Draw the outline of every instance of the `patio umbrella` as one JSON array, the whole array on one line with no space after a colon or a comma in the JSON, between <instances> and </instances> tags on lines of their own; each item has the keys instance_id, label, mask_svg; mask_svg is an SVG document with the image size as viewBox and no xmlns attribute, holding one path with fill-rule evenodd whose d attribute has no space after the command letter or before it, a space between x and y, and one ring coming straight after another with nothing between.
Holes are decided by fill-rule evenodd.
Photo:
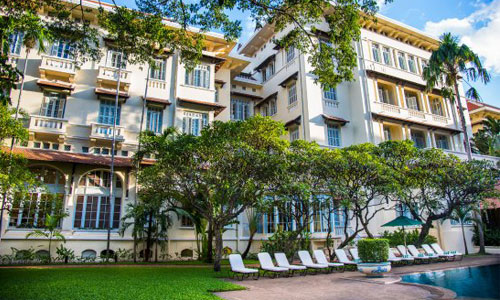
<instances>
[{"instance_id":1,"label":"patio umbrella","mask_svg":"<svg viewBox=\"0 0 500 300\"><path fill-rule=\"evenodd\" d=\"M405 227L421 225L422 223L423 222L417 220L411 219L405 216L400 216L395 219L389 222L382 225L382 227L402 227L404 237L404 241L405 251L406 252L406 238Z\"/></svg>"}]
</instances>

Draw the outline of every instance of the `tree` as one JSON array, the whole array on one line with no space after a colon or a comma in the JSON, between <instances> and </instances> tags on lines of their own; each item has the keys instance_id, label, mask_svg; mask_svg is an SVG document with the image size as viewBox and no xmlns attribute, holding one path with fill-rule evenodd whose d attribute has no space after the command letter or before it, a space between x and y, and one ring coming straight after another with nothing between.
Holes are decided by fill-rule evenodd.
<instances>
[{"instance_id":1,"label":"tree","mask_svg":"<svg viewBox=\"0 0 500 300\"><path fill-rule=\"evenodd\" d=\"M451 220L455 221L460 224L461 228L464 246L465 251L465 255L469 254L466 240L464 224L470 221L473 221L472 214L473 207L467 206L469 207L465 207L461 206L456 208L455 209L449 218Z\"/></svg>"},{"instance_id":2,"label":"tree","mask_svg":"<svg viewBox=\"0 0 500 300\"><path fill-rule=\"evenodd\" d=\"M44 229L36 229L30 232L26 235L26 239L33 237L42 237L48 239L49 243L48 245L49 259L49 264L51 261L51 246L53 238L63 241L65 244L66 240L64 236L58 228L60 227L60 223L63 218L68 216L70 214L64 213L59 213L55 214L46 214L45 218Z\"/></svg>"},{"instance_id":3,"label":"tree","mask_svg":"<svg viewBox=\"0 0 500 300\"><path fill-rule=\"evenodd\" d=\"M246 249L244 251L242 254L242 258L245 259L250 251L253 240L254 237L258 230L258 226L260 219L260 215L255 208L251 207L250 207L245 210L248 223L249 237Z\"/></svg>"},{"instance_id":4,"label":"tree","mask_svg":"<svg viewBox=\"0 0 500 300\"><path fill-rule=\"evenodd\" d=\"M223 249L222 236L224 227L235 222L238 215L257 202L265 193L269 184L276 176L277 157L287 143L279 137L284 133L283 125L268 118L257 116L244 121L215 122L203 129L200 136L176 133L175 129L166 130L162 135L145 134L142 138L143 150L137 154L137 160L146 154L154 155L157 164L142 170L139 174L139 182L142 187L161 197L191 208L208 221L208 227L212 229L215 241L215 253L214 270L219 272Z\"/></svg>"},{"instance_id":5,"label":"tree","mask_svg":"<svg viewBox=\"0 0 500 300\"><path fill-rule=\"evenodd\" d=\"M488 116L484 122L483 128L479 130L474 134L473 138L473 142L475 147L481 154L495 156L500 157L500 121L490 116Z\"/></svg>"}]
</instances>

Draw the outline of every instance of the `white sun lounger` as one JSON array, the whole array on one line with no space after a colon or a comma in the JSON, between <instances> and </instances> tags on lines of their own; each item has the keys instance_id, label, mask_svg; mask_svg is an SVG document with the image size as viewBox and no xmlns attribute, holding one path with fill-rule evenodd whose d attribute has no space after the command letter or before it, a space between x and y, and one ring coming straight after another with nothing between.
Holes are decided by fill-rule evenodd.
<instances>
[{"instance_id":1,"label":"white sun lounger","mask_svg":"<svg viewBox=\"0 0 500 300\"><path fill-rule=\"evenodd\" d=\"M326 270L330 267L326 264L320 264L314 263L311 257L309 252L304 250L300 250L302 251L298 251L299 258L303 266L307 267L308 269L321 270Z\"/></svg>"},{"instance_id":2,"label":"white sun lounger","mask_svg":"<svg viewBox=\"0 0 500 300\"><path fill-rule=\"evenodd\" d=\"M349 250L349 251L351 255L354 260L354 261L359 262L361 261L358 254L358 249L356 248L352 248L350 249Z\"/></svg>"},{"instance_id":3,"label":"white sun lounger","mask_svg":"<svg viewBox=\"0 0 500 300\"><path fill-rule=\"evenodd\" d=\"M343 263L346 266L351 268L352 270L353 266L355 269L357 265L357 262L350 260L347 256L347 255L343 249L336 249L335 252L335 254L339 262Z\"/></svg>"},{"instance_id":4,"label":"white sun lounger","mask_svg":"<svg viewBox=\"0 0 500 300\"><path fill-rule=\"evenodd\" d=\"M323 250L315 250L314 249L313 254L318 264L325 264L329 266L330 268L334 268L342 272L344 271L344 264L342 263L338 263L328 262L328 261Z\"/></svg>"},{"instance_id":5,"label":"white sun lounger","mask_svg":"<svg viewBox=\"0 0 500 300\"><path fill-rule=\"evenodd\" d=\"M398 245L397 248L400 253L404 256L409 256L413 258L415 262L426 263L427 263L431 260L426 256L425 256L422 254L418 253L418 250L416 254L411 253L408 248L403 245Z\"/></svg>"},{"instance_id":6,"label":"white sun lounger","mask_svg":"<svg viewBox=\"0 0 500 300\"><path fill-rule=\"evenodd\" d=\"M423 255L429 259L432 260L438 260L439 258L439 256L433 253L431 254L424 254L419 251L414 245L408 245L407 247L410 252L413 256L418 256Z\"/></svg>"},{"instance_id":7,"label":"white sun lounger","mask_svg":"<svg viewBox=\"0 0 500 300\"><path fill-rule=\"evenodd\" d=\"M261 252L263 253L258 253L258 259L260 264L260 268L264 271L263 274L264 276L267 272L273 275L272 278L273 278L277 275L290 272L289 271L289 269L284 267L277 267L275 266L269 253L265 252Z\"/></svg>"},{"instance_id":8,"label":"white sun lounger","mask_svg":"<svg viewBox=\"0 0 500 300\"><path fill-rule=\"evenodd\" d=\"M455 259L457 259L457 257L461 258L459 259L460 261L463 257L463 254L457 251L451 251L447 252L443 251L441 247L436 243L434 243L430 245L438 255L443 254L453 254Z\"/></svg>"},{"instance_id":9,"label":"white sun lounger","mask_svg":"<svg viewBox=\"0 0 500 300\"><path fill-rule=\"evenodd\" d=\"M390 248L388 250L388 261L395 264L400 263L404 262L403 261L403 259L401 258L396 257L393 252L392 252Z\"/></svg>"},{"instance_id":10,"label":"white sun lounger","mask_svg":"<svg viewBox=\"0 0 500 300\"><path fill-rule=\"evenodd\" d=\"M301 272L302 276L308 274L306 273L307 267L306 266L294 265L290 264L285 254L286 253L275 253L274 256L278 266L281 267L288 268L291 272L292 276L293 275L295 271Z\"/></svg>"},{"instance_id":11,"label":"white sun lounger","mask_svg":"<svg viewBox=\"0 0 500 300\"><path fill-rule=\"evenodd\" d=\"M396 261L397 259L408 264L410 264L414 262L414 258L409 255L402 255L399 257L396 256L393 249L391 248L389 248L389 261L393 261L392 260Z\"/></svg>"},{"instance_id":12,"label":"white sun lounger","mask_svg":"<svg viewBox=\"0 0 500 300\"><path fill-rule=\"evenodd\" d=\"M432 249L429 244L422 244L422 247L426 253L426 254L430 255L431 254L440 258L444 260L454 260L455 256L452 254L439 254Z\"/></svg>"},{"instance_id":13,"label":"white sun lounger","mask_svg":"<svg viewBox=\"0 0 500 300\"><path fill-rule=\"evenodd\" d=\"M244 265L243 260L240 254L230 254L229 257L230 266L233 277L237 279L242 280L246 277L250 277L251 276L255 279L259 278L260 274L259 270L255 269L246 268ZM238 278L238 275L241 275L241 278Z\"/></svg>"}]
</instances>

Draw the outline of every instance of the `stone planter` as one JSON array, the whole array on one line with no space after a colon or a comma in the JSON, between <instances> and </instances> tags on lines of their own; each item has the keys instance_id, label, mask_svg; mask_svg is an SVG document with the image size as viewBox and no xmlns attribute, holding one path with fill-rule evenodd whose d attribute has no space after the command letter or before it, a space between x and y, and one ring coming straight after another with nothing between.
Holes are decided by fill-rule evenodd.
<instances>
[{"instance_id":1,"label":"stone planter","mask_svg":"<svg viewBox=\"0 0 500 300\"><path fill-rule=\"evenodd\" d=\"M391 270L391 263L389 262L383 262L379 263L358 263L357 267L358 271L367 275L367 277L383 277L384 274L390 272Z\"/></svg>"}]
</instances>

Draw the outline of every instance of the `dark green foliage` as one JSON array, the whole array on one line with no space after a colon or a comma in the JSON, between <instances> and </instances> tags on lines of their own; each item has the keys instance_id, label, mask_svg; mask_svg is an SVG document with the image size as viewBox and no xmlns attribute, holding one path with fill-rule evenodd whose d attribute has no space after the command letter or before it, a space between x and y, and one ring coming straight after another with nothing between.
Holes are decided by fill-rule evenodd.
<instances>
[{"instance_id":1,"label":"dark green foliage","mask_svg":"<svg viewBox=\"0 0 500 300\"><path fill-rule=\"evenodd\" d=\"M367 263L373 263L386 262L388 258L389 245L389 241L386 239L365 239L358 241L357 245L359 257L362 262Z\"/></svg>"},{"instance_id":2,"label":"dark green foliage","mask_svg":"<svg viewBox=\"0 0 500 300\"><path fill-rule=\"evenodd\" d=\"M500 246L500 229L496 228L488 228L483 227L484 229L485 246ZM479 240L477 224L476 226L475 224L474 229L473 241L475 245L479 245Z\"/></svg>"},{"instance_id":3,"label":"dark green foliage","mask_svg":"<svg viewBox=\"0 0 500 300\"><path fill-rule=\"evenodd\" d=\"M262 243L261 251L270 253L272 255L277 252L281 252L285 253L288 259L293 259L295 253L301 250L305 250L309 249L310 241L310 234L304 232L297 238L295 233L291 231L284 231L280 229L272 235L269 240Z\"/></svg>"},{"instance_id":4,"label":"dark green foliage","mask_svg":"<svg viewBox=\"0 0 500 300\"><path fill-rule=\"evenodd\" d=\"M404 230L400 229L393 232L385 231L383 232L382 237L388 240L390 247L395 247L398 245L404 245L404 238L403 231ZM419 232L416 228L415 230L406 230L406 241L407 245L416 245L419 237ZM431 244L437 242L437 238L431 235L427 235L424 239L424 244Z\"/></svg>"},{"instance_id":5,"label":"dark green foliage","mask_svg":"<svg viewBox=\"0 0 500 300\"><path fill-rule=\"evenodd\" d=\"M50 299L54 300L63 299L133 299L137 300L166 299L172 300L183 299L220 299L211 293L211 291L219 291L238 290L243 288L237 285L217 279L209 268L129 267L114 267L100 268L90 267L88 268L31 269L1 269L2 287L0 291L0 299Z\"/></svg>"}]
</instances>

